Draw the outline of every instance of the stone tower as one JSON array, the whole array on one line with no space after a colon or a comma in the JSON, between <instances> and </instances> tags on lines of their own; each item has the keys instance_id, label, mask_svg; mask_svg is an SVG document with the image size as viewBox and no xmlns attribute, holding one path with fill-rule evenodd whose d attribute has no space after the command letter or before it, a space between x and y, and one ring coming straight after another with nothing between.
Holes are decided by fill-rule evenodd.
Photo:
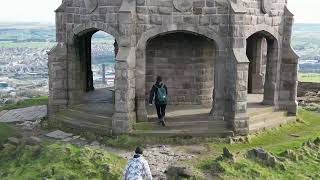
<instances>
[{"instance_id":1,"label":"stone tower","mask_svg":"<svg viewBox=\"0 0 320 180\"><path fill-rule=\"evenodd\" d=\"M165 80L170 91L171 103L176 105L203 104L211 103L213 115L211 121L226 121L230 130L237 134L249 134L249 117L247 111L247 93L263 93L263 104L273 106L275 110L283 110L292 115L297 114L297 69L298 57L292 49L290 45L293 21L293 14L287 9L287 0L63 0L62 4L56 11L56 34L57 46L49 52L49 86L50 90L49 103L49 116L53 116L58 112L67 110L71 106L79 104L83 95L90 90L91 83L89 66L91 62L90 53L90 46L91 36L98 31L103 31L113 36L117 43L115 67L115 96L114 113L112 117L112 128L114 133L128 133L132 131L133 124L138 121L143 121L147 120L146 102L148 91L157 75L161 74Z\"/></svg>"}]
</instances>

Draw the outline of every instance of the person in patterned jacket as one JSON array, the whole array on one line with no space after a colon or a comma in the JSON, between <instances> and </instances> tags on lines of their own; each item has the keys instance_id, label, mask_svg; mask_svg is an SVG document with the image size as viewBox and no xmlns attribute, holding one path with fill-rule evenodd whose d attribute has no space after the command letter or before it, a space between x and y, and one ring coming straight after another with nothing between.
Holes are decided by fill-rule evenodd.
<instances>
[{"instance_id":1,"label":"person in patterned jacket","mask_svg":"<svg viewBox=\"0 0 320 180\"><path fill-rule=\"evenodd\" d=\"M143 153L142 149L139 147L137 147L135 151L135 154L133 158L129 160L127 164L125 169L124 174L123 180L152 180L152 176L148 162L146 161L142 155Z\"/></svg>"}]
</instances>

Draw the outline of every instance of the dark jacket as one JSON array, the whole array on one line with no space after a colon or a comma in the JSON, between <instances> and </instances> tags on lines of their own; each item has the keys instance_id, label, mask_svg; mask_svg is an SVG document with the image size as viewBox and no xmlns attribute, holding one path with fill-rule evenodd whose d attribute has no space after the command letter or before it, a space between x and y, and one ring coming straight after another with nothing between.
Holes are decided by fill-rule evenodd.
<instances>
[{"instance_id":1,"label":"dark jacket","mask_svg":"<svg viewBox=\"0 0 320 180\"><path fill-rule=\"evenodd\" d=\"M166 85L161 82L160 83L158 82L155 84L154 84L150 92L149 100L149 104L152 104L154 96L155 98L155 104L160 104L160 103L157 97L158 97L157 94L158 93L157 89L161 87L163 84L164 89L165 88L167 96L168 96L168 91ZM166 101L165 104L167 103Z\"/></svg>"}]
</instances>

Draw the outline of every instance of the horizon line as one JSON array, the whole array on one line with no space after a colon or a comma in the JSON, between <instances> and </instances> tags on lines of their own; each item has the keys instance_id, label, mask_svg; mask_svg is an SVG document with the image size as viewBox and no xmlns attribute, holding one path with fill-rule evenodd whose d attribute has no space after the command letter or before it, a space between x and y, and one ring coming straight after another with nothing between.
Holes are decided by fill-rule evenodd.
<instances>
[{"instance_id":1,"label":"horizon line","mask_svg":"<svg viewBox=\"0 0 320 180\"><path fill-rule=\"evenodd\" d=\"M55 22L47 21L0 21L0 24L3 24L8 23L6 24L13 23L19 24L28 23L35 23L48 24L53 25L57 24ZM294 22L294 24L320 24L320 22Z\"/></svg>"}]
</instances>

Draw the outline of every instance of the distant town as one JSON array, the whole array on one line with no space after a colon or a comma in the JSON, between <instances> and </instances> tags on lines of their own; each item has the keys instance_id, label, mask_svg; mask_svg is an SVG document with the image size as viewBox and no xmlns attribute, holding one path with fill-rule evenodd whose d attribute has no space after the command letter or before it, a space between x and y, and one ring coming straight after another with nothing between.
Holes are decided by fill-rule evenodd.
<instances>
[{"instance_id":1,"label":"distant town","mask_svg":"<svg viewBox=\"0 0 320 180\"><path fill-rule=\"evenodd\" d=\"M0 23L0 104L14 103L22 99L48 95L48 56L47 54L55 44L53 39L50 34L55 34L53 30L42 26L40 27L30 25L28 26L29 30L23 29L19 26L11 29L3 28ZM115 71L114 68L114 42L113 38L105 33L96 33L92 40L92 67L95 88L110 87L114 86ZM10 37L10 31L14 31L14 34L22 34L22 35L9 39L5 37ZM44 36L41 41L42 35Z\"/></svg>"},{"instance_id":2,"label":"distant town","mask_svg":"<svg viewBox=\"0 0 320 180\"><path fill-rule=\"evenodd\" d=\"M17 24L15 23L2 25L0 24L0 104L14 102L24 98L30 98L38 96L48 96L48 53L55 44L55 30L53 25L47 25L34 23L26 24ZM299 71L302 73L320 73L320 25L297 24L294 28L294 34L292 42L294 48L300 56ZM92 68L95 88L110 87L114 86L115 71L114 68L114 39L106 33L98 32L93 36L92 43ZM314 35L311 37L306 35L305 31Z\"/></svg>"}]
</instances>

